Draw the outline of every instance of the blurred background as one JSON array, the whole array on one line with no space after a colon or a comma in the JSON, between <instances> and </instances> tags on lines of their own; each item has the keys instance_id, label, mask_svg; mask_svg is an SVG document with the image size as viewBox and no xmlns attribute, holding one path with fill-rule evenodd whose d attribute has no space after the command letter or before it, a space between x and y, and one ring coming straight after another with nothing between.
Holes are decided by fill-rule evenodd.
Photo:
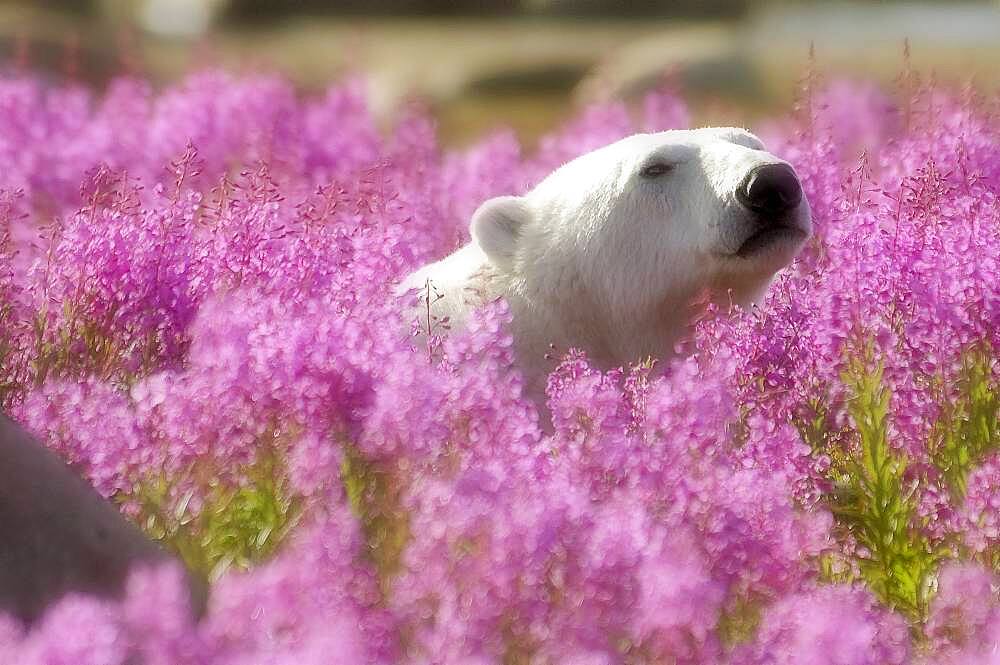
<instances>
[{"instance_id":1,"label":"blurred background","mask_svg":"<svg viewBox=\"0 0 1000 665\"><path fill-rule=\"evenodd\" d=\"M438 119L445 143L461 145L497 126L512 126L528 144L563 119L577 105L611 96L632 99L666 81L691 99L697 124L721 123L750 124L759 115L787 109L814 49L816 66L826 77L847 76L872 78L890 87L904 67L904 41L908 40L911 66L944 82L992 88L1000 84L1000 2L812 2L800 0L291 0L0 0L0 64L9 69L30 67L100 85L121 72L137 73L164 84L202 66L279 71L305 90L319 89L346 72L362 72L369 82L373 109L384 118L406 98L416 97L429 104Z\"/></svg>"}]
</instances>

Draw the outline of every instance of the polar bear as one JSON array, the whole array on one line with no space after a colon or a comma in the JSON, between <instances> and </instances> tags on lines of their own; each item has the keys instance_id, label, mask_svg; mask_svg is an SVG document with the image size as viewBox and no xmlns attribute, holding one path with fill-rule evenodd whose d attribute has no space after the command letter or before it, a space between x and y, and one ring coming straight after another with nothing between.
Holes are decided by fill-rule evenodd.
<instances>
[{"instance_id":1,"label":"polar bear","mask_svg":"<svg viewBox=\"0 0 1000 665\"><path fill-rule=\"evenodd\" d=\"M597 367L608 369L644 360L669 358L690 327L694 302L707 297L746 306L760 299L777 271L791 262L811 233L810 210L793 167L769 152L755 135L739 128L704 128L634 135L584 155L561 166L524 196L503 196L483 202L471 219L471 242L446 258L417 270L402 282L400 292L416 289L432 302L432 314L458 328L473 309L496 298L505 298L511 310L514 347L527 394L543 404L546 376L569 347L583 350Z\"/></svg>"}]
</instances>

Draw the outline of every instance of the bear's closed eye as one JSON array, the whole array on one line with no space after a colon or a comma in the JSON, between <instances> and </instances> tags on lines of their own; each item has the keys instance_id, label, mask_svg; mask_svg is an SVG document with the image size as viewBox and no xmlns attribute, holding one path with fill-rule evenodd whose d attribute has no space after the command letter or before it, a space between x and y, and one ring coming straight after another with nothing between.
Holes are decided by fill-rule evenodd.
<instances>
[{"instance_id":1,"label":"bear's closed eye","mask_svg":"<svg viewBox=\"0 0 1000 665\"><path fill-rule=\"evenodd\" d=\"M663 162L656 162L643 167L640 171L640 175L644 178L656 178L667 174L674 169L674 165Z\"/></svg>"}]
</instances>

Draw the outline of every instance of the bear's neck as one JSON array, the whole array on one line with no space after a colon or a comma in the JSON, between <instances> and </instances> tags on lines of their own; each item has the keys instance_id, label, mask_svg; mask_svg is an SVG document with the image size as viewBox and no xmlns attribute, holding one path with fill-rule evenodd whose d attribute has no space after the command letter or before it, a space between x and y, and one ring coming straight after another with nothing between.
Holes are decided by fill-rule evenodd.
<instances>
[{"instance_id":1,"label":"bear's neck","mask_svg":"<svg viewBox=\"0 0 1000 665\"><path fill-rule=\"evenodd\" d=\"M567 279L559 285L535 285L518 278L506 279L501 292L509 304L515 321L517 351L524 367L536 369L544 378L571 348L583 351L594 366L605 371L650 359L664 360L685 333L690 317L685 315L682 299L656 307L643 316L621 312L608 316L606 303L602 303L598 297L581 286L582 280Z\"/></svg>"},{"instance_id":2,"label":"bear's neck","mask_svg":"<svg viewBox=\"0 0 1000 665\"><path fill-rule=\"evenodd\" d=\"M695 326L711 302L725 312L735 306L748 307L759 301L765 292L770 280L760 283L751 279L738 286L720 284L700 289L684 289L663 296L632 311L622 311L607 315L607 307L594 295L581 286L567 289L568 284L582 284L582 280L569 280L555 288L529 284L522 280L510 279L500 293L507 299L521 335L516 344L526 367L536 367L545 377L571 348L582 350L594 366L605 371L651 360L663 362L683 353L693 339ZM547 349L548 353L540 354L538 349Z\"/></svg>"}]
</instances>

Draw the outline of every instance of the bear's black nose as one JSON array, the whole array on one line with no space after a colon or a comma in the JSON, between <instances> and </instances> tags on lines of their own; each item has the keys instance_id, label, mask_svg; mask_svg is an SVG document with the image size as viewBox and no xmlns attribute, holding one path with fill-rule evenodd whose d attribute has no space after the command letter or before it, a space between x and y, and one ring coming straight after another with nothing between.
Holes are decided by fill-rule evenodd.
<instances>
[{"instance_id":1,"label":"bear's black nose","mask_svg":"<svg viewBox=\"0 0 1000 665\"><path fill-rule=\"evenodd\" d=\"M787 164L764 164L751 169L737 190L736 196L741 203L752 211L763 214L774 215L786 212L797 206L802 198L802 190L795 172Z\"/></svg>"}]
</instances>

